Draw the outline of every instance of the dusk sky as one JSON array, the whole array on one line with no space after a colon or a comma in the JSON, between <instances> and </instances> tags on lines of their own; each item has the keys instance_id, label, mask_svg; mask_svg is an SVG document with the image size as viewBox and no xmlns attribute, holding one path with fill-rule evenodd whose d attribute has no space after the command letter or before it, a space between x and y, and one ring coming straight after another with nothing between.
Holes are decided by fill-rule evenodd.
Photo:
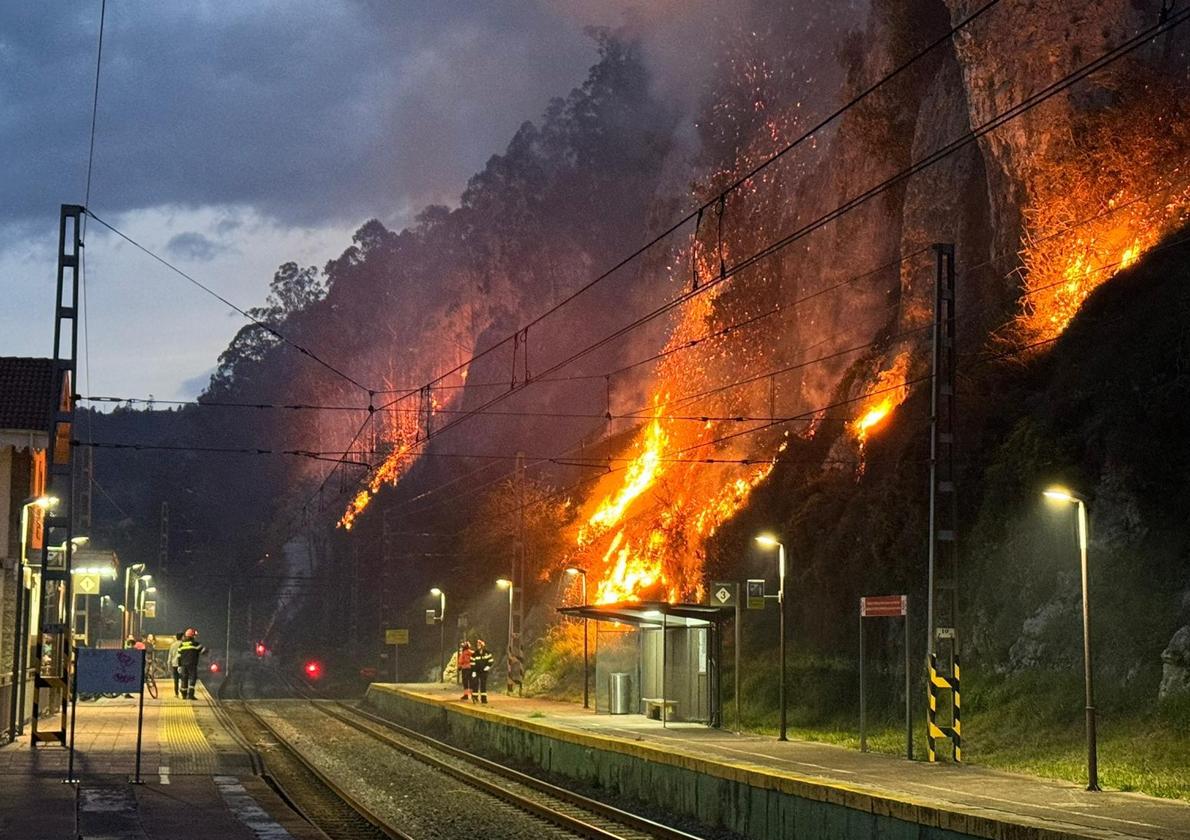
<instances>
[{"instance_id":1,"label":"dusk sky","mask_svg":"<svg viewBox=\"0 0 1190 840\"><path fill-rule=\"evenodd\" d=\"M275 267L287 260L320 266L349 246L352 231L373 216L398 229L428 203L454 204L468 177L504 146L522 121L537 119L552 96L563 96L582 81L596 53L586 25L622 23L631 3L552 3L541 0L383 2L310 2L163 4L112 2L107 4L90 209L244 308L261 304ZM84 3L6 4L0 14L0 72L3 76L0 146L7 151L0 215L0 277L12 304L0 311L1 354L50 355L58 205L84 201L100 0ZM91 222L86 236L90 375L80 371L82 393L166 399L197 395L241 317Z\"/></svg>"}]
</instances>

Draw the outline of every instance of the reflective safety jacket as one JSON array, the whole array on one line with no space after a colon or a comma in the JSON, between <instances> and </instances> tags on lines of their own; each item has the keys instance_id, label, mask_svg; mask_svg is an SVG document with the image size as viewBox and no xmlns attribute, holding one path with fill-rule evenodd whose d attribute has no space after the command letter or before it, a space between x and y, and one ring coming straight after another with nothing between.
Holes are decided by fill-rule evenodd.
<instances>
[{"instance_id":1,"label":"reflective safety jacket","mask_svg":"<svg viewBox=\"0 0 1190 840\"><path fill-rule=\"evenodd\" d=\"M459 671L469 671L472 666L472 652L470 648L461 648L458 654L457 663L457 667Z\"/></svg>"},{"instance_id":2,"label":"reflective safety jacket","mask_svg":"<svg viewBox=\"0 0 1190 840\"><path fill-rule=\"evenodd\" d=\"M206 648L200 645L192 639L184 639L178 649L177 655L179 667L184 668L197 668L199 656L207 652Z\"/></svg>"},{"instance_id":3,"label":"reflective safety jacket","mask_svg":"<svg viewBox=\"0 0 1190 840\"><path fill-rule=\"evenodd\" d=\"M494 656L490 650L484 649L475 651L472 657L472 669L478 672L486 672L490 670L494 660Z\"/></svg>"}]
</instances>

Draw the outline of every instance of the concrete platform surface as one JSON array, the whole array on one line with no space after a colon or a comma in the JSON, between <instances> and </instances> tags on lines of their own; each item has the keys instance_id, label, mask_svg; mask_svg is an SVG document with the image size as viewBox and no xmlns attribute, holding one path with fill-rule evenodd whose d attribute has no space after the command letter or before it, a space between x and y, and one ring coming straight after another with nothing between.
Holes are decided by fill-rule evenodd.
<instances>
[{"instance_id":1,"label":"concrete platform surface","mask_svg":"<svg viewBox=\"0 0 1190 840\"><path fill-rule=\"evenodd\" d=\"M74 785L66 782L70 754L63 746L30 746L29 728L13 743L0 747L0 838L19 840L64 840L68 838L103 838L107 840L209 840L257 840L326 840L325 836L298 816L261 777L254 774L252 759L222 721L207 690L200 685L196 701L173 698L171 689L163 685L163 696L157 700L145 698L141 762L142 785L131 782L136 767L137 698L106 698L78 704L75 737Z\"/></svg>"},{"instance_id":2,"label":"concrete platform surface","mask_svg":"<svg viewBox=\"0 0 1190 840\"><path fill-rule=\"evenodd\" d=\"M919 813L922 820L934 820L939 812L959 815L958 825L981 826L975 836L1017 837L1032 836L1190 840L1190 803L1118 791L1089 792L1074 784L1003 772L973 765L936 764L862 752L843 747L803 741L778 742L774 738L728 732L690 723L662 724L639 715L596 714L576 704L492 694L486 707L460 701L457 687L438 684L374 684L369 692L394 692L467 715L480 716L531 731L546 731L567 740L736 780L747 774L754 785L787 787L792 794L899 817Z\"/></svg>"}]
</instances>

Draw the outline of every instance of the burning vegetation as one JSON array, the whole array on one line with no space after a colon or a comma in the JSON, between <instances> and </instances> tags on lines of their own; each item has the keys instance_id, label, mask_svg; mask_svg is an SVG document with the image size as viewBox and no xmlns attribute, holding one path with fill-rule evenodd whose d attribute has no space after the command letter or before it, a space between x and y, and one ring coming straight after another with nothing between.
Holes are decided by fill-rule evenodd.
<instances>
[{"instance_id":1,"label":"burning vegetation","mask_svg":"<svg viewBox=\"0 0 1190 840\"><path fill-rule=\"evenodd\" d=\"M873 384L868 390L868 396L863 400L855 420L849 424L850 431L858 443L861 454L871 433L883 425L893 410L908 398L909 390L907 383L911 358L910 351L901 351L890 366L877 375Z\"/></svg>"},{"instance_id":2,"label":"burning vegetation","mask_svg":"<svg viewBox=\"0 0 1190 840\"><path fill-rule=\"evenodd\" d=\"M1018 327L1026 344L1053 339L1064 331L1089 295L1190 218L1190 118L1186 90L1152 82L1127 84L1118 94L1119 104L1078 117L1052 165L1036 178L1026 216L1025 244L1022 254L1025 283Z\"/></svg>"}]
</instances>

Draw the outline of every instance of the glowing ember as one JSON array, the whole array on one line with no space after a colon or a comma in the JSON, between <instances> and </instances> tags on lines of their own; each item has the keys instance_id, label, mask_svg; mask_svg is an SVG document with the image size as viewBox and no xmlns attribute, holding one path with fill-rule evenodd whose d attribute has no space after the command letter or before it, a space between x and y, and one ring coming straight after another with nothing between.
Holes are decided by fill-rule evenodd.
<instances>
[{"instance_id":1,"label":"glowing ember","mask_svg":"<svg viewBox=\"0 0 1190 840\"><path fill-rule=\"evenodd\" d=\"M1127 267L1190 217L1190 187L1186 182L1187 150L1190 146L1190 127L1185 100L1177 88L1138 79L1123 83L1137 86L1130 96L1119 95L1121 104L1081 117L1066 144L1058 146L1051 163L1031 186L1022 256L1025 273L1021 312L1016 323L1024 343L1041 343L1060 336L1094 290Z\"/></svg>"}]
</instances>

